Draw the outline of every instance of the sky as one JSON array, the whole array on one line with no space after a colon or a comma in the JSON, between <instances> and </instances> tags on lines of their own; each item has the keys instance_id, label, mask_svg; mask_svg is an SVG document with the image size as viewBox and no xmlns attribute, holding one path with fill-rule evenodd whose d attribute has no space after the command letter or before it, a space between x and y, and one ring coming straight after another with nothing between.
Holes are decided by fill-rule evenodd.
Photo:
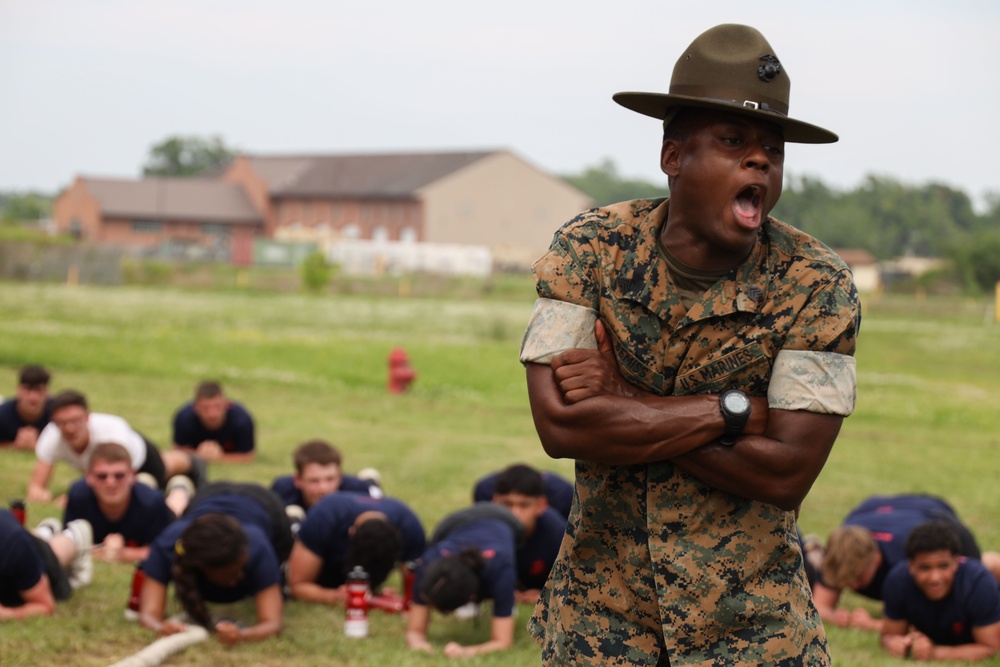
<instances>
[{"instance_id":1,"label":"sky","mask_svg":"<svg viewBox=\"0 0 1000 667\"><path fill-rule=\"evenodd\" d=\"M965 191L981 206L986 194L1000 189L1000 59L1000 2L985 0L700 1L652 0L508 0L486 3L463 0L282 0L0 0L0 190L57 192L79 175L137 178L152 146L171 136L220 136L227 146L254 154L351 153L508 149L540 169L570 175L611 159L621 175L665 184L658 166L660 122L619 107L610 98L617 91L667 92L674 61L699 33L719 23L749 23L765 35L792 80L790 116L838 132L841 141L831 145L788 145L785 174L816 177L838 190L859 187L869 175L894 178L912 186L938 182Z\"/></svg>"}]
</instances>

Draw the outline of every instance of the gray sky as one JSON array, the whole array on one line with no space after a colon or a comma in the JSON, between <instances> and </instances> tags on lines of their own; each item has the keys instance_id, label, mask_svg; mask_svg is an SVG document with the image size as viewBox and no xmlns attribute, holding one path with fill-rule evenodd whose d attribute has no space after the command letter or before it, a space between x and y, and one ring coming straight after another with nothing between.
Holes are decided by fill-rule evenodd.
<instances>
[{"instance_id":1,"label":"gray sky","mask_svg":"<svg viewBox=\"0 0 1000 667\"><path fill-rule=\"evenodd\" d=\"M718 22L747 23L763 31L792 79L791 116L837 131L842 140L834 145L788 147L786 172L816 176L835 188L854 188L869 174L892 176L909 184L947 183L977 198L1000 187L1000 59L1000 3L993 0L840 0L836 2L621 0L508 0L486 3L463 0L282 0L0 0L0 189L61 189L77 175L137 177L152 145L171 135L220 135L229 146L255 153L315 153L508 148L543 169L572 174L610 157L623 175L658 182L659 123L613 104L611 94L622 90L666 91L674 61L695 36Z\"/></svg>"}]
</instances>

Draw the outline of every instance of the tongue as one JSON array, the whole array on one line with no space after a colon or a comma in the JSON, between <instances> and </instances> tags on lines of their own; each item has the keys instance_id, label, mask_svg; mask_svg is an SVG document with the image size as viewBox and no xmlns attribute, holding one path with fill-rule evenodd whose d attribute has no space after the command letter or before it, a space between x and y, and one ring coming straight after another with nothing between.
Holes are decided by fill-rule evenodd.
<instances>
[{"instance_id":1,"label":"tongue","mask_svg":"<svg viewBox=\"0 0 1000 667\"><path fill-rule=\"evenodd\" d=\"M741 195L736 198L735 203L736 209L742 214L748 217L752 217L756 212L756 207L753 202L753 197L746 195Z\"/></svg>"}]
</instances>

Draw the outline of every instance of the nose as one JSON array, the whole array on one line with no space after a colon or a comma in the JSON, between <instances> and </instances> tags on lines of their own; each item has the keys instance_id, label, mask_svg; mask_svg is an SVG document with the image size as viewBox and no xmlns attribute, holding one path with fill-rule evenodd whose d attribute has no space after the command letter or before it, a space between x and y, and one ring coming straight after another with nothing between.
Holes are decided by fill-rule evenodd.
<instances>
[{"instance_id":1,"label":"nose","mask_svg":"<svg viewBox=\"0 0 1000 667\"><path fill-rule=\"evenodd\" d=\"M748 144L748 149L742 160L742 167L750 169L758 169L766 174L771 166L770 156L762 143L755 141Z\"/></svg>"}]
</instances>

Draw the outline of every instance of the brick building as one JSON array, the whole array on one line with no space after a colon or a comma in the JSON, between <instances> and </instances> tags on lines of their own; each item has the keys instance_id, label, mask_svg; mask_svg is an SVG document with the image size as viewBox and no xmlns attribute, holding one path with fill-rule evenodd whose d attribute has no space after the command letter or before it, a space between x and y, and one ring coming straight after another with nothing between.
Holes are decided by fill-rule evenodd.
<instances>
[{"instance_id":1,"label":"brick building","mask_svg":"<svg viewBox=\"0 0 1000 667\"><path fill-rule=\"evenodd\" d=\"M456 244L488 248L496 265L525 266L545 250L558 226L591 204L587 196L564 181L533 166L510 151L336 155L238 156L213 179L175 179L155 178L132 181L80 177L57 198L52 215L58 229L95 242L148 247L163 243L246 245L247 239L260 238L314 242L327 245L341 241L413 244Z\"/></svg>"}]
</instances>

